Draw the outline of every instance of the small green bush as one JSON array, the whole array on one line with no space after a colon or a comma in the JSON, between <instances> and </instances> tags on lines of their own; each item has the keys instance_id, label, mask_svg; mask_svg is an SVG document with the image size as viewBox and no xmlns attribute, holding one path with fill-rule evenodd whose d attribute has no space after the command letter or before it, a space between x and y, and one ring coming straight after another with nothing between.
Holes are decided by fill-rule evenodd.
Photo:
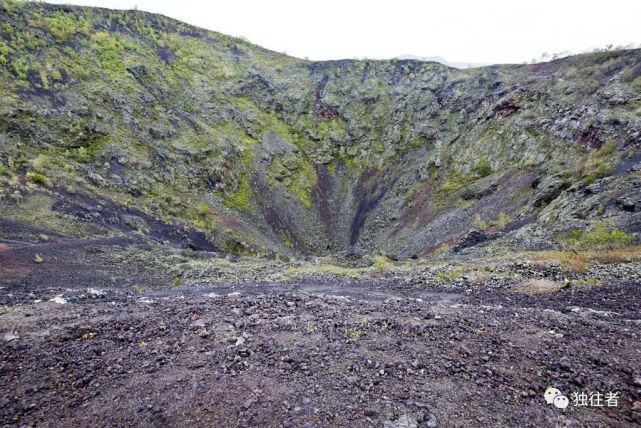
<instances>
[{"instance_id":1,"label":"small green bush","mask_svg":"<svg viewBox=\"0 0 641 428\"><path fill-rule=\"evenodd\" d=\"M492 172L492 168L489 162L485 158L481 158L476 164L473 168L473 172L479 176L480 177L484 177L490 175Z\"/></svg>"},{"instance_id":2,"label":"small green bush","mask_svg":"<svg viewBox=\"0 0 641 428\"><path fill-rule=\"evenodd\" d=\"M19 80L26 80L27 76L27 72L28 72L30 68L28 64L24 60L20 59L16 59L9 64L11 69Z\"/></svg>"},{"instance_id":3,"label":"small green bush","mask_svg":"<svg viewBox=\"0 0 641 428\"><path fill-rule=\"evenodd\" d=\"M201 217L205 217L211 214L211 212L210 208L208 204L204 202L200 202L197 207L197 211L199 216Z\"/></svg>"},{"instance_id":4,"label":"small green bush","mask_svg":"<svg viewBox=\"0 0 641 428\"><path fill-rule=\"evenodd\" d=\"M36 172L41 173L45 173L48 169L50 166L50 160L47 155L41 154L40 153L31 163L32 167Z\"/></svg>"},{"instance_id":5,"label":"small green bush","mask_svg":"<svg viewBox=\"0 0 641 428\"><path fill-rule=\"evenodd\" d=\"M621 76L621 80L624 82L630 82L634 80L634 73L632 69L630 68L628 68L622 72Z\"/></svg>"},{"instance_id":6,"label":"small green bush","mask_svg":"<svg viewBox=\"0 0 641 428\"><path fill-rule=\"evenodd\" d=\"M35 172L30 172L26 174L26 177L28 181L35 184L48 185L50 182L49 178L42 174Z\"/></svg>"},{"instance_id":7,"label":"small green bush","mask_svg":"<svg viewBox=\"0 0 641 428\"><path fill-rule=\"evenodd\" d=\"M500 211L498 219L496 220L496 224L499 229L505 229L507 226L511 221L510 217L505 213Z\"/></svg>"},{"instance_id":8,"label":"small green bush","mask_svg":"<svg viewBox=\"0 0 641 428\"><path fill-rule=\"evenodd\" d=\"M71 157L76 161L82 163L87 163L91 161L91 156L88 150L84 147L74 149L71 153Z\"/></svg>"},{"instance_id":9,"label":"small green bush","mask_svg":"<svg viewBox=\"0 0 641 428\"><path fill-rule=\"evenodd\" d=\"M587 186L591 184L598 179L606 177L611 171L611 167L607 164L599 161L594 169L588 172L584 176L584 182Z\"/></svg>"},{"instance_id":10,"label":"small green bush","mask_svg":"<svg viewBox=\"0 0 641 428\"><path fill-rule=\"evenodd\" d=\"M379 272L383 272L387 270L391 267L391 264L387 256L383 255L378 255L375 257L374 264L374 268Z\"/></svg>"},{"instance_id":11,"label":"small green bush","mask_svg":"<svg viewBox=\"0 0 641 428\"><path fill-rule=\"evenodd\" d=\"M488 228L489 227L487 223L484 221L482 219L478 213L474 218L473 223L473 227L480 230L484 230Z\"/></svg>"}]
</instances>

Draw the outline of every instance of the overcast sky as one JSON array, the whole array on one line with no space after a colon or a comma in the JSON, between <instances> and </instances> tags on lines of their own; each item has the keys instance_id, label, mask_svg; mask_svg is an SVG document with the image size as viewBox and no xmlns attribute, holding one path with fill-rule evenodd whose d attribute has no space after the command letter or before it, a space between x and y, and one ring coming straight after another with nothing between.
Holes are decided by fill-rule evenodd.
<instances>
[{"instance_id":1,"label":"overcast sky","mask_svg":"<svg viewBox=\"0 0 641 428\"><path fill-rule=\"evenodd\" d=\"M315 60L350 58L390 58L406 55L426 57L440 56L451 62L476 63L522 63L542 54L569 51L576 53L611 44L616 45L641 44L641 1L635 0L491 0L487 1L461 0L424 1L396 0L385 1L371 0L342 0L306 1L300 0L227 0L221 1L169 0L65 0L50 2L128 9L134 8L163 14L198 26L236 36L242 36L259 45L295 56Z\"/></svg>"}]
</instances>

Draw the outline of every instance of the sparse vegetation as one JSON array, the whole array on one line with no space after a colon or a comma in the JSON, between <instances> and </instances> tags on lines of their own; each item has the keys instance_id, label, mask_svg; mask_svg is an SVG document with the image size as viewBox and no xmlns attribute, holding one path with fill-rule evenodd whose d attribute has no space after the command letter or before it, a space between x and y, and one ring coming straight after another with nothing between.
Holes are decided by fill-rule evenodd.
<instances>
[{"instance_id":1,"label":"sparse vegetation","mask_svg":"<svg viewBox=\"0 0 641 428\"><path fill-rule=\"evenodd\" d=\"M480 230L484 230L488 228L490 226L486 223L488 222L483 221L480 215L481 214L476 214L473 220L472 224L474 228Z\"/></svg>"},{"instance_id":2,"label":"sparse vegetation","mask_svg":"<svg viewBox=\"0 0 641 428\"><path fill-rule=\"evenodd\" d=\"M347 339L353 339L351 340L357 339L364 335L365 332L361 329L355 330L346 329L345 331L344 329L343 336Z\"/></svg>"},{"instance_id":3,"label":"sparse vegetation","mask_svg":"<svg viewBox=\"0 0 641 428\"><path fill-rule=\"evenodd\" d=\"M492 168L488 160L484 158L481 158L475 165L472 171L480 177L484 177L490 175L492 172Z\"/></svg>"},{"instance_id":4,"label":"sparse vegetation","mask_svg":"<svg viewBox=\"0 0 641 428\"><path fill-rule=\"evenodd\" d=\"M498 229L502 230L506 228L507 226L511 221L510 217L505 213L504 212L500 212L498 217L495 222L495 226L496 225Z\"/></svg>"},{"instance_id":5,"label":"sparse vegetation","mask_svg":"<svg viewBox=\"0 0 641 428\"><path fill-rule=\"evenodd\" d=\"M447 243L443 243L432 252L433 255L436 256L441 256L446 254L450 249L449 245Z\"/></svg>"},{"instance_id":6,"label":"sparse vegetation","mask_svg":"<svg viewBox=\"0 0 641 428\"><path fill-rule=\"evenodd\" d=\"M49 178L44 175L40 173L34 172L28 172L26 175L27 180L32 183L35 184L46 185L50 185L50 182Z\"/></svg>"},{"instance_id":7,"label":"sparse vegetation","mask_svg":"<svg viewBox=\"0 0 641 428\"><path fill-rule=\"evenodd\" d=\"M79 34L88 35L91 28L90 22L73 14L68 12L57 11L42 19L42 26L53 35L58 42L65 42L72 36Z\"/></svg>"},{"instance_id":8,"label":"sparse vegetation","mask_svg":"<svg viewBox=\"0 0 641 428\"><path fill-rule=\"evenodd\" d=\"M549 251L529 252L519 256L519 258L527 258L540 261L555 260L559 262L563 270L567 272L581 273L586 271L590 265L595 264L622 263L641 261L641 246L637 245L618 249L586 250L564 251Z\"/></svg>"},{"instance_id":9,"label":"sparse vegetation","mask_svg":"<svg viewBox=\"0 0 641 428\"><path fill-rule=\"evenodd\" d=\"M376 256L375 255L374 263L374 267L376 271L381 273L390 269L392 265L389 259L386 255L380 254Z\"/></svg>"},{"instance_id":10,"label":"sparse vegetation","mask_svg":"<svg viewBox=\"0 0 641 428\"><path fill-rule=\"evenodd\" d=\"M453 267L445 270L441 270L437 272L437 280L441 282L448 281L454 281L461 277L463 273L463 269L460 267Z\"/></svg>"},{"instance_id":11,"label":"sparse vegetation","mask_svg":"<svg viewBox=\"0 0 641 428\"><path fill-rule=\"evenodd\" d=\"M111 74L115 74L124 70L120 54L123 48L123 46L121 42L113 37L109 33L103 32L98 32L92 35L92 40L94 43L94 49L96 50L101 66Z\"/></svg>"},{"instance_id":12,"label":"sparse vegetation","mask_svg":"<svg viewBox=\"0 0 641 428\"><path fill-rule=\"evenodd\" d=\"M633 236L615 227L608 220L603 220L596 223L586 230L578 229L573 229L564 234L560 235L557 239L566 246L570 248L587 250L594 249L610 249L621 248L630 245L633 241Z\"/></svg>"},{"instance_id":13,"label":"sparse vegetation","mask_svg":"<svg viewBox=\"0 0 641 428\"><path fill-rule=\"evenodd\" d=\"M328 274L326 275L344 276L354 278L360 278L362 275L362 270L357 268L351 268L343 267L331 264L327 264L323 263L318 265L311 264L307 264L300 266L287 268L283 272L283 276L286 278L299 278L303 277Z\"/></svg>"}]
</instances>

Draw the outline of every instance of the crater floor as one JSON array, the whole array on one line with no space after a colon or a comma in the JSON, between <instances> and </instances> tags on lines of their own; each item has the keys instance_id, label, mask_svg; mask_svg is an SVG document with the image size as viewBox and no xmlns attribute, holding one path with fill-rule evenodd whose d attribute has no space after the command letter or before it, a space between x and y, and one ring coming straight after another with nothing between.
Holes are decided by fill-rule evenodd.
<instances>
[{"instance_id":1,"label":"crater floor","mask_svg":"<svg viewBox=\"0 0 641 428\"><path fill-rule=\"evenodd\" d=\"M69 250L70 244L4 245L0 257L6 273L2 278L2 345L0 355L3 390L0 417L3 425L92 426L399 426L632 426L641 422L637 401L641 382L638 357L641 322L637 284L616 281L595 287L571 287L557 292L534 295L496 286L491 278L473 284L422 282L408 273L356 279L325 274L303 279L280 281L229 282L224 285L174 284L163 272L141 269L136 263L113 265L104 254L131 244L120 241L82 241ZM574 392L620 392L618 407L573 407L561 410L544 403L543 392L552 385L568 395ZM95 267L90 271L80 268L84 262ZM81 261L73 251L88 254ZM38 263L32 260L34 252L43 260Z\"/></svg>"}]
</instances>

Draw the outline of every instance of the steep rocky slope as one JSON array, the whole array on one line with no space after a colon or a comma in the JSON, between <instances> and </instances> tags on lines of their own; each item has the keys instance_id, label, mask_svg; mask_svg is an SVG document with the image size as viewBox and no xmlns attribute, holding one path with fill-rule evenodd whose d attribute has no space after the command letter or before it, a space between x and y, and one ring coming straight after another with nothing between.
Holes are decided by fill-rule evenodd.
<instances>
[{"instance_id":1,"label":"steep rocky slope","mask_svg":"<svg viewBox=\"0 0 641 428\"><path fill-rule=\"evenodd\" d=\"M596 52L540 64L495 66L458 71L440 64L407 60L311 62L272 52L246 42L153 14L2 1L0 11L0 238L23 240L137 234L183 246L246 254L294 256L385 252L392 257L407 258L462 249L483 242L524 249L552 248L570 243L590 245L601 239L618 245L633 242L641 228L641 50Z\"/></svg>"}]
</instances>

